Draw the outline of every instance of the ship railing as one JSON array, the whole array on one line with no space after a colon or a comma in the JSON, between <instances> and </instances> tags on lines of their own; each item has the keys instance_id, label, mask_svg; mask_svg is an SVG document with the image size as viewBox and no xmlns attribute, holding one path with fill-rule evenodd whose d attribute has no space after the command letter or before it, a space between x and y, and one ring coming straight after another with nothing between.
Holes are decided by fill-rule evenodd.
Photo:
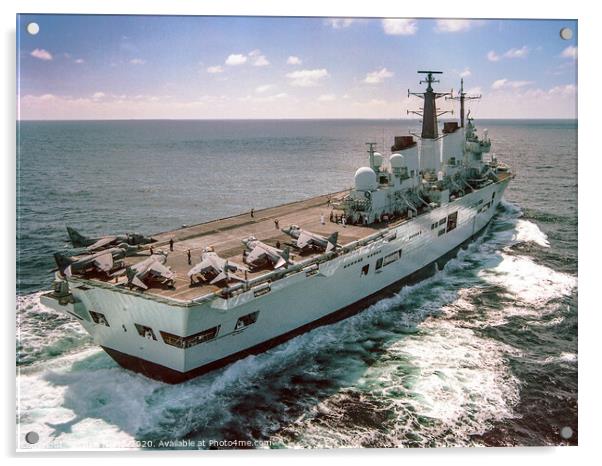
<instances>
[{"instance_id":1,"label":"ship railing","mask_svg":"<svg viewBox=\"0 0 602 466\"><path fill-rule=\"evenodd\" d=\"M87 279L82 277L71 276L68 280L68 282L76 283L86 285L92 287L105 289L148 299L168 305L176 305L186 307L190 305L189 301L181 300L174 298L161 296L153 294L144 293L126 288L122 286L117 286L113 283Z\"/></svg>"},{"instance_id":2,"label":"ship railing","mask_svg":"<svg viewBox=\"0 0 602 466\"><path fill-rule=\"evenodd\" d=\"M298 262L286 268L272 271L268 273L220 290L215 292L210 296L215 296L225 298L233 297L267 282L273 282L294 274L306 271L308 267L326 262L340 255L348 253L375 241L385 236L390 231L390 227L379 231L362 239L351 242L334 251L322 254L316 257L311 258ZM208 299L207 295L193 300L196 304Z\"/></svg>"}]
</instances>

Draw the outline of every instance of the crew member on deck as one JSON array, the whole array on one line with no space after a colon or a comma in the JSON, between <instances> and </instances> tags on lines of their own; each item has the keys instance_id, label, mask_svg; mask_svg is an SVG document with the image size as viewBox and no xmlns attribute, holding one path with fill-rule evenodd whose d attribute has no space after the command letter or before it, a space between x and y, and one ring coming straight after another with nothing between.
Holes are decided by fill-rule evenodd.
<instances>
[{"instance_id":1,"label":"crew member on deck","mask_svg":"<svg viewBox=\"0 0 602 466\"><path fill-rule=\"evenodd\" d=\"M191 265L192 261L191 263L191 252L189 248L187 251L187 255L188 265Z\"/></svg>"},{"instance_id":2,"label":"crew member on deck","mask_svg":"<svg viewBox=\"0 0 602 466\"><path fill-rule=\"evenodd\" d=\"M250 213L250 215L253 219L254 217L254 208L251 208Z\"/></svg>"},{"instance_id":3,"label":"crew member on deck","mask_svg":"<svg viewBox=\"0 0 602 466\"><path fill-rule=\"evenodd\" d=\"M174 243L173 238L170 238L169 244L170 248L170 251L174 252L172 251L174 250L173 247Z\"/></svg>"},{"instance_id":4,"label":"crew member on deck","mask_svg":"<svg viewBox=\"0 0 602 466\"><path fill-rule=\"evenodd\" d=\"M274 219L275 229L279 229L279 221L278 219Z\"/></svg>"}]
</instances>

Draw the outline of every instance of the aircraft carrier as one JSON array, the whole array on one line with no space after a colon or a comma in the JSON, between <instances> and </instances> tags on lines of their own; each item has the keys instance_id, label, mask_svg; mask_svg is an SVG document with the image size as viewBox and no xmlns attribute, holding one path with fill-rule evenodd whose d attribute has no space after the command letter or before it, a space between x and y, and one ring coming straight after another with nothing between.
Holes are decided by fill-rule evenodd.
<instances>
[{"instance_id":1,"label":"aircraft carrier","mask_svg":"<svg viewBox=\"0 0 602 466\"><path fill-rule=\"evenodd\" d=\"M73 244L87 249L72 257L55 254L58 268L52 290L41 297L42 303L76 318L95 340L120 366L169 383L179 383L252 354L257 354L313 328L346 318L407 285L433 274L488 226L514 173L490 154L491 144L486 131L478 132L473 119L464 115L465 100L472 98L461 88L459 93L433 91L439 71L421 71L426 90L411 94L423 99L423 107L415 113L422 117L422 132L396 137L387 157L376 151L375 144L369 141L366 165L355 172L353 187L347 190L160 233L148 238L141 235L113 236L89 239L69 229ZM460 102L460 121L437 122L442 113L435 104L440 97Z\"/></svg>"}]
</instances>

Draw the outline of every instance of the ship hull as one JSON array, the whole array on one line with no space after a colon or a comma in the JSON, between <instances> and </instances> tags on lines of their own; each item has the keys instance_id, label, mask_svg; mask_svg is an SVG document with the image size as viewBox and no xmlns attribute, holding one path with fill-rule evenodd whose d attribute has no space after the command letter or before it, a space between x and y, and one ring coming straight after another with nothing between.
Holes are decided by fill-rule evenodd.
<instances>
[{"instance_id":1,"label":"ship hull","mask_svg":"<svg viewBox=\"0 0 602 466\"><path fill-rule=\"evenodd\" d=\"M170 384L178 384L218 369L251 355L257 355L298 336L320 327L338 322L366 310L369 306L400 291L405 286L412 285L432 276L439 270L443 268L448 261L456 257L459 251L469 246L476 238L482 234L488 225L487 223L482 229L449 252L406 277L352 304L292 330L251 347L186 372L181 372L162 365L123 353L114 349L102 346L104 351L121 366L127 369Z\"/></svg>"},{"instance_id":2,"label":"ship hull","mask_svg":"<svg viewBox=\"0 0 602 466\"><path fill-rule=\"evenodd\" d=\"M47 296L42 302L76 317L102 348L122 367L168 383L179 383L223 366L252 354L258 354L312 329L344 319L365 309L370 305L434 273L484 230L493 217L510 178L491 184L390 229L387 236L346 251L322 263L313 272L301 271L271 282L260 291L252 289L236 296L180 305L101 287L70 285L75 304L58 305Z\"/></svg>"}]
</instances>

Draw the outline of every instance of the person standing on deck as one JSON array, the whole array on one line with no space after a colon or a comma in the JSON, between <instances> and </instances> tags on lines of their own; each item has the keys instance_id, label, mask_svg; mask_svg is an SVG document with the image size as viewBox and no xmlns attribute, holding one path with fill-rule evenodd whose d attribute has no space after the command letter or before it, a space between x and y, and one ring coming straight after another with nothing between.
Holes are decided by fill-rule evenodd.
<instances>
[{"instance_id":1,"label":"person standing on deck","mask_svg":"<svg viewBox=\"0 0 602 466\"><path fill-rule=\"evenodd\" d=\"M275 229L279 229L279 221L278 219L274 219Z\"/></svg>"},{"instance_id":2,"label":"person standing on deck","mask_svg":"<svg viewBox=\"0 0 602 466\"><path fill-rule=\"evenodd\" d=\"M170 238L169 244L170 248L170 251L174 252L172 251L174 250L173 247L174 243L173 238Z\"/></svg>"},{"instance_id":3,"label":"person standing on deck","mask_svg":"<svg viewBox=\"0 0 602 466\"><path fill-rule=\"evenodd\" d=\"M250 213L251 218L254 218L254 208L251 208Z\"/></svg>"},{"instance_id":4,"label":"person standing on deck","mask_svg":"<svg viewBox=\"0 0 602 466\"><path fill-rule=\"evenodd\" d=\"M152 245L151 244L149 251L150 251L150 252L151 257L154 253L154 250Z\"/></svg>"},{"instance_id":5,"label":"person standing on deck","mask_svg":"<svg viewBox=\"0 0 602 466\"><path fill-rule=\"evenodd\" d=\"M346 218L344 214L341 217L341 222L343 227L346 227Z\"/></svg>"},{"instance_id":6,"label":"person standing on deck","mask_svg":"<svg viewBox=\"0 0 602 466\"><path fill-rule=\"evenodd\" d=\"M325 222L324 215L322 212L320 215L320 221L321 225L325 225Z\"/></svg>"},{"instance_id":7,"label":"person standing on deck","mask_svg":"<svg viewBox=\"0 0 602 466\"><path fill-rule=\"evenodd\" d=\"M187 251L187 255L188 265L191 265L192 261L191 263L191 252L189 248Z\"/></svg>"}]
</instances>

